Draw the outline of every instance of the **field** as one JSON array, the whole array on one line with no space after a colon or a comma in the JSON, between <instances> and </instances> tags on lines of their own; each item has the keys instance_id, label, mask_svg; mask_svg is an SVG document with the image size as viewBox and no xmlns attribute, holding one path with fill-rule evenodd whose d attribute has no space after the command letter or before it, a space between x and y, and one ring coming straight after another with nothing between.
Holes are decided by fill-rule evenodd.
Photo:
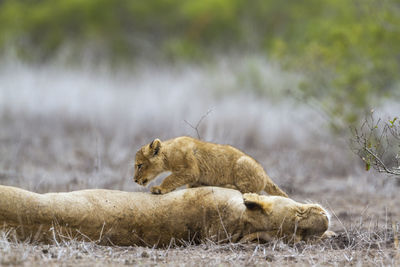
<instances>
[{"instance_id":1,"label":"field","mask_svg":"<svg viewBox=\"0 0 400 267\"><path fill-rule=\"evenodd\" d=\"M14 62L3 65L0 70L0 184L16 186L37 192L55 192L94 188L104 188L131 191L148 191L150 186L160 183L162 176L146 187L137 186L132 180L134 155L139 147L157 137L163 140L181 135L200 136L203 140L234 145L257 159L264 167L269 175L295 200L317 202L326 207L332 214L331 229L337 233L337 237L315 244L287 245L278 240L269 244L254 244L246 245L232 244L218 245L208 241L198 245L190 243L164 249L137 247L100 246L93 242L80 242L68 239L50 244L32 243L14 240L12 232L0 232L0 265L50 266L67 265L178 265L182 266L225 265L385 265L400 266L400 211L398 194L400 183L395 179L372 171L366 172L360 160L349 149L349 136L332 134L323 115L316 110L291 98L284 98L275 93L293 85L289 82L296 80L296 75L285 73L275 66L254 60L261 72L263 86L269 88L268 96L258 96L256 91L236 90L240 87L251 87L250 81L238 80L237 76L247 64L228 61L210 69L192 66L144 66L129 71L115 72L99 67L94 71L84 68L80 70L48 66L38 68ZM387 113L400 114L399 105L389 104L379 111L384 117Z\"/></svg>"}]
</instances>

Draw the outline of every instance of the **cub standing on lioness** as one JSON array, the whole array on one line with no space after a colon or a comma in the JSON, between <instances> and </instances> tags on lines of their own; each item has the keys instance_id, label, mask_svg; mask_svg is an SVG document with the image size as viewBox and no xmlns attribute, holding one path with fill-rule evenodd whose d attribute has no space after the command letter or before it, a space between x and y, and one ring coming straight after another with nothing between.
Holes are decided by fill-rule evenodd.
<instances>
[{"instance_id":1,"label":"cub standing on lioness","mask_svg":"<svg viewBox=\"0 0 400 267\"><path fill-rule=\"evenodd\" d=\"M252 158L234 147L227 145L222 145L204 142L194 138L188 137L178 137L176 138L162 142L158 139L153 140L150 144L144 146L136 153L134 182L144 186L162 172L170 171L172 174L165 178L160 186L155 186L151 188L151 192L155 194L164 194L186 184L190 187L205 186L217 186L235 189L243 193L258 193L264 190L267 194L288 197L270 178L265 172L261 165Z\"/></svg>"}]
</instances>

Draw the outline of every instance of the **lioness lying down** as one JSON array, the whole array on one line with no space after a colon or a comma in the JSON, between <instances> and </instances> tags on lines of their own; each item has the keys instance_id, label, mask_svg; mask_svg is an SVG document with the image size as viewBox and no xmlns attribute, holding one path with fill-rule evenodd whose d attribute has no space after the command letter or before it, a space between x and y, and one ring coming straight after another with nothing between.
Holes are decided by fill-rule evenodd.
<instances>
[{"instance_id":1,"label":"lioness lying down","mask_svg":"<svg viewBox=\"0 0 400 267\"><path fill-rule=\"evenodd\" d=\"M232 242L262 240L267 241L278 237L288 242L294 242L322 236L328 228L329 220L327 212L318 204L302 204L287 198L275 196L262 196L251 193L242 195L239 191L215 187L203 187L180 190L163 195L155 195L139 192L126 192L98 189L59 193L38 194L14 187L0 186L0 229L16 228L17 236L22 239L42 240L47 241L59 236L66 236L83 240L97 241L101 244L128 245L164 246L181 241L199 242L208 238L217 242Z\"/></svg>"},{"instance_id":2,"label":"lioness lying down","mask_svg":"<svg viewBox=\"0 0 400 267\"><path fill-rule=\"evenodd\" d=\"M266 173L261 165L255 160L241 151L229 145L222 145L200 141L194 138L183 136L162 142L158 139L153 140L151 143L144 146L136 153L134 181L141 185L145 185L162 172L170 171L172 174L165 178L160 186L155 186L151 188L151 192L155 194L165 194L181 186L186 185L190 187L205 186L215 186L236 189L244 193L259 193L264 190L267 194L288 197L270 178Z\"/></svg>"}]
</instances>

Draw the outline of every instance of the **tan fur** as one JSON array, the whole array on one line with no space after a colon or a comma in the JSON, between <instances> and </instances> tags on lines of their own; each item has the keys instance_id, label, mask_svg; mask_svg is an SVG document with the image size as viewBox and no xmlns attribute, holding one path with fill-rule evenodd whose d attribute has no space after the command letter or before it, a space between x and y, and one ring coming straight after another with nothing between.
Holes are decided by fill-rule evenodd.
<instances>
[{"instance_id":1,"label":"tan fur","mask_svg":"<svg viewBox=\"0 0 400 267\"><path fill-rule=\"evenodd\" d=\"M170 171L172 174L165 178L160 186L155 186L151 188L151 192L157 194L162 194L167 193L181 186L186 185L190 187L205 186L216 186L236 189L244 193L252 192L257 193L265 190L268 194L289 197L270 178L265 172L261 165L252 158L234 147L227 145L222 145L204 142L190 137L180 137L162 142L158 139L143 147L136 153L135 164L135 170L134 181L144 186L162 172Z\"/></svg>"},{"instance_id":2,"label":"tan fur","mask_svg":"<svg viewBox=\"0 0 400 267\"><path fill-rule=\"evenodd\" d=\"M321 237L328 228L329 219L325 210L316 204L302 204L287 198L275 196L260 196L256 194L246 194L242 195L239 191L217 187L203 187L180 190L163 195L155 195L139 192L125 192L99 189L60 193L38 194L14 187L0 186L0 229L16 228L17 236L21 239L42 240L47 241L64 236L97 242L101 244L158 246L167 246L174 243L179 245L181 241L198 242L210 239L219 242L245 242L281 238L288 242L307 240L314 236Z\"/></svg>"}]
</instances>

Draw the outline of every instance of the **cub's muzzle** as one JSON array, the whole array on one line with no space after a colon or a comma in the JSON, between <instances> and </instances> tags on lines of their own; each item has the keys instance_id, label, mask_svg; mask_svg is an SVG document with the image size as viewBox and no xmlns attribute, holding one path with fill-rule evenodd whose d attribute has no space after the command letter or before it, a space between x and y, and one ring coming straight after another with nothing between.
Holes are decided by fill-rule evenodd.
<instances>
[{"instance_id":1,"label":"cub's muzzle","mask_svg":"<svg viewBox=\"0 0 400 267\"><path fill-rule=\"evenodd\" d=\"M144 179L140 180L136 178L134 178L134 181L138 184L144 186L148 183L148 179Z\"/></svg>"}]
</instances>

